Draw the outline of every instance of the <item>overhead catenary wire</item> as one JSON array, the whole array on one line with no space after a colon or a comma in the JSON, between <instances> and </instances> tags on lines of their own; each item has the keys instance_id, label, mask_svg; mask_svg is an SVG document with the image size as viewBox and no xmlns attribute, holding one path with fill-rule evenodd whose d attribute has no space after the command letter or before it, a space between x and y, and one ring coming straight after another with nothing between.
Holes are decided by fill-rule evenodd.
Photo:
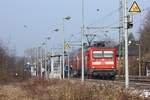
<instances>
[{"instance_id":1,"label":"overhead catenary wire","mask_svg":"<svg viewBox=\"0 0 150 100\"><path fill-rule=\"evenodd\" d=\"M119 8L116 9L107 14L103 17L99 19L98 19L92 23L86 26L88 26L96 25L98 22L98 24L101 23L106 19L110 17L119 11Z\"/></svg>"},{"instance_id":2,"label":"overhead catenary wire","mask_svg":"<svg viewBox=\"0 0 150 100\"><path fill-rule=\"evenodd\" d=\"M95 21L95 22L88 25L86 26L90 26L99 24L105 21L106 21L106 19L117 13L119 10L119 8L116 9L110 12L103 17ZM78 35L79 37L81 32L77 32L79 33L73 34L71 35L68 41L69 42L71 42L72 38ZM106 32L104 31L106 30L102 31L102 29L99 29L99 30L92 32L89 33L95 33L101 31L102 32ZM114 22L109 25L103 26L105 27L109 27L113 26L115 22ZM106 31L108 32L107 29ZM76 38L78 39L80 38ZM99 23L98 24L98 22L99 22ZM117 22L116 21L116 23L117 23ZM81 40L79 40L79 41L80 41Z\"/></svg>"},{"instance_id":3,"label":"overhead catenary wire","mask_svg":"<svg viewBox=\"0 0 150 100\"><path fill-rule=\"evenodd\" d=\"M97 30L90 33L94 33L101 32L104 33L109 32L109 30L114 31L119 31L115 29L119 29L119 26L114 26L116 22L117 23L116 21L106 26L99 27L95 27L95 29L93 26L94 30Z\"/></svg>"}]
</instances>

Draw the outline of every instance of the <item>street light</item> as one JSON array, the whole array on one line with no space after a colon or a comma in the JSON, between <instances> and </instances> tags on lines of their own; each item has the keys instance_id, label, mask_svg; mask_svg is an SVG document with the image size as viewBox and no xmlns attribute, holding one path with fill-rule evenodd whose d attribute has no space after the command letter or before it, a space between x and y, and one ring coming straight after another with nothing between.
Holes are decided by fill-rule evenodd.
<instances>
[{"instance_id":1,"label":"street light","mask_svg":"<svg viewBox=\"0 0 150 100\"><path fill-rule=\"evenodd\" d=\"M49 36L45 38L47 40L41 44L44 45L45 45L44 52L45 52L44 56L45 55L44 57L45 61L45 76L47 79L49 75L49 71L48 66L46 59L47 61L47 44L46 44L48 39L48 41L52 38ZM59 31L59 29L55 29L50 32L56 31L55 32Z\"/></svg>"},{"instance_id":2,"label":"street light","mask_svg":"<svg viewBox=\"0 0 150 100\"><path fill-rule=\"evenodd\" d=\"M64 42L65 42L64 35L65 35L64 32L64 21L66 20L70 20L72 18L69 16L67 16L63 18L63 36L62 34L63 41L63 45L62 50L63 48L62 52L63 60L62 58L63 62L63 69L62 67L63 73L63 80L65 77L64 66L65 64L64 59L65 61L64 54L64 50L65 52L64 48L65 50L64 45L65 45Z\"/></svg>"},{"instance_id":3,"label":"street light","mask_svg":"<svg viewBox=\"0 0 150 100\"><path fill-rule=\"evenodd\" d=\"M69 16L67 16L62 19L70 20L72 18Z\"/></svg>"},{"instance_id":4,"label":"street light","mask_svg":"<svg viewBox=\"0 0 150 100\"><path fill-rule=\"evenodd\" d=\"M52 31L58 32L59 30L60 29L56 29Z\"/></svg>"},{"instance_id":5,"label":"street light","mask_svg":"<svg viewBox=\"0 0 150 100\"><path fill-rule=\"evenodd\" d=\"M53 45L51 48L51 59L50 57L51 61L51 73L53 76L54 72L54 62L53 64L54 60L53 62L53 56L52 58L53 54ZM51 31L53 34L54 31L57 32L59 31L59 29L55 29ZM53 44L52 41L53 43L53 38L51 38L51 44ZM47 73L49 74L50 72ZM48 72L49 71L50 71L49 69Z\"/></svg>"},{"instance_id":6,"label":"street light","mask_svg":"<svg viewBox=\"0 0 150 100\"><path fill-rule=\"evenodd\" d=\"M37 74L39 74L41 75L37 75L42 77L42 65L43 67L42 62L42 52L41 54L42 50L41 52L42 48L43 47L39 46L37 48L37 59L38 65ZM39 72L40 72L41 73L39 73Z\"/></svg>"},{"instance_id":7,"label":"street light","mask_svg":"<svg viewBox=\"0 0 150 100\"><path fill-rule=\"evenodd\" d=\"M47 59L47 63L45 63L46 67L45 66L46 70L46 78L49 78L49 72L48 59L48 48L45 44L45 51L46 53L45 54L46 58L44 59ZM51 37L49 36L47 37L46 38L47 41L45 42L52 40L51 39ZM48 43L47 44L48 46Z\"/></svg>"}]
</instances>

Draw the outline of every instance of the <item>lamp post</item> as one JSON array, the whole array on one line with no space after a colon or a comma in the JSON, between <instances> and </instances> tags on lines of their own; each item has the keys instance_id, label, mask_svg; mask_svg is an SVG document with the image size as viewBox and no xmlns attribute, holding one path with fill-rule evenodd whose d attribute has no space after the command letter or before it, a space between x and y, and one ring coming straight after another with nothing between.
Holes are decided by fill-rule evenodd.
<instances>
[{"instance_id":1,"label":"lamp post","mask_svg":"<svg viewBox=\"0 0 150 100\"><path fill-rule=\"evenodd\" d=\"M39 57L38 53L39 47L37 47L36 50L36 76L39 76L39 72L38 74L39 70L39 60L38 62Z\"/></svg>"},{"instance_id":2,"label":"lamp post","mask_svg":"<svg viewBox=\"0 0 150 100\"><path fill-rule=\"evenodd\" d=\"M72 18L69 16L67 16L63 18L63 27L62 25L63 29L63 36L62 34L63 42L62 53L63 59L62 57L63 63L63 69L62 67L63 73L63 80L65 77L64 66L65 64L64 59L65 61L64 54L65 51L64 44L65 46L64 41L65 43L64 34L65 36L64 31L64 21L66 20L70 20Z\"/></svg>"},{"instance_id":3,"label":"lamp post","mask_svg":"<svg viewBox=\"0 0 150 100\"><path fill-rule=\"evenodd\" d=\"M46 78L49 78L49 72L48 59L47 60L48 56L48 52L47 49L48 51L46 44L45 47L45 51L46 53L45 54L47 61L45 64L46 66ZM47 39L45 40L50 41L51 39L51 37L49 36L45 38ZM47 45L48 45L48 44L47 43Z\"/></svg>"},{"instance_id":4,"label":"lamp post","mask_svg":"<svg viewBox=\"0 0 150 100\"><path fill-rule=\"evenodd\" d=\"M47 66L46 57L47 59L46 54L46 43L44 41L42 44L44 47L45 45L44 50L44 58L45 70L45 78L47 78Z\"/></svg>"},{"instance_id":5,"label":"lamp post","mask_svg":"<svg viewBox=\"0 0 150 100\"><path fill-rule=\"evenodd\" d=\"M51 72L53 75L54 69L53 63L54 65L53 60L53 56L52 58L53 54L53 47L52 49L53 45L51 45L50 49L51 51L51 59L50 57L51 61L51 66L50 64L51 68ZM51 44L54 44L52 43L53 41L52 35L51 37L48 37L45 39L49 40ZM50 32L54 33L52 32L58 32L60 30L57 28L52 30ZM50 69L49 71L50 68L48 66L48 76L50 73ZM50 41L50 40L51 40L52 41Z\"/></svg>"},{"instance_id":6,"label":"lamp post","mask_svg":"<svg viewBox=\"0 0 150 100\"><path fill-rule=\"evenodd\" d=\"M48 61L46 61L47 57L47 47L48 43L46 46L47 41L50 41L51 39L51 37L50 36L46 37L46 42L41 45L45 45L45 51L44 49L45 53L45 77L48 78L49 78L49 74ZM59 29L55 29L50 32L56 31L55 32L59 31ZM50 64L52 65L54 63ZM52 66L50 66L52 67L54 66ZM51 52L52 52L52 51L51 50ZM51 60L52 60L52 59L51 58Z\"/></svg>"},{"instance_id":7,"label":"lamp post","mask_svg":"<svg viewBox=\"0 0 150 100\"><path fill-rule=\"evenodd\" d=\"M43 67L42 62L42 58L43 60L42 55L43 57L42 52L42 48L43 47L39 46L37 52L38 58L37 56L38 60L39 65L38 63L39 66L37 67L39 67L37 71L39 72L37 73L41 75L37 75L42 77L42 65Z\"/></svg>"}]
</instances>

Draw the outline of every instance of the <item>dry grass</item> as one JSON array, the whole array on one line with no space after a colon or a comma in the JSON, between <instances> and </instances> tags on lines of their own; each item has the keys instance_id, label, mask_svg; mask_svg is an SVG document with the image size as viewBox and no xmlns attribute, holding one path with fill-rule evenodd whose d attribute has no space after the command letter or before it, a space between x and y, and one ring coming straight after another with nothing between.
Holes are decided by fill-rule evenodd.
<instances>
[{"instance_id":1,"label":"dry grass","mask_svg":"<svg viewBox=\"0 0 150 100\"><path fill-rule=\"evenodd\" d=\"M112 84L103 83L99 83L83 82L71 80L57 80L55 79L51 80L47 80L40 78L36 78L26 82L19 84L21 83L17 83L10 85L6 85L0 86L0 100L149 100L136 96L138 95L132 94L129 92L126 93L122 88L117 86L113 86Z\"/></svg>"},{"instance_id":2,"label":"dry grass","mask_svg":"<svg viewBox=\"0 0 150 100\"><path fill-rule=\"evenodd\" d=\"M0 100L33 100L29 98L24 95L25 92L23 91L22 90L20 87L12 85L2 85L4 86L0 86Z\"/></svg>"}]
</instances>

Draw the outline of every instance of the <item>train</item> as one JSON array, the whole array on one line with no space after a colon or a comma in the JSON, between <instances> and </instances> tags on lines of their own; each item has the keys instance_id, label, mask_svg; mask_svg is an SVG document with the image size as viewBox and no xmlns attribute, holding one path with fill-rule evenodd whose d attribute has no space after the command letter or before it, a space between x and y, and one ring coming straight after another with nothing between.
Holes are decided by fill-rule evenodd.
<instances>
[{"instance_id":1,"label":"train","mask_svg":"<svg viewBox=\"0 0 150 100\"><path fill-rule=\"evenodd\" d=\"M90 47L84 50L84 66L85 72L84 72L86 77L89 78L96 77L105 78L114 79L117 74L117 61L116 50L117 52L116 48L110 47ZM71 55L70 59L71 71L69 72L72 72L72 76L78 77L76 76L81 76L81 64L82 62L81 49L79 49L78 52L75 53Z\"/></svg>"}]
</instances>

